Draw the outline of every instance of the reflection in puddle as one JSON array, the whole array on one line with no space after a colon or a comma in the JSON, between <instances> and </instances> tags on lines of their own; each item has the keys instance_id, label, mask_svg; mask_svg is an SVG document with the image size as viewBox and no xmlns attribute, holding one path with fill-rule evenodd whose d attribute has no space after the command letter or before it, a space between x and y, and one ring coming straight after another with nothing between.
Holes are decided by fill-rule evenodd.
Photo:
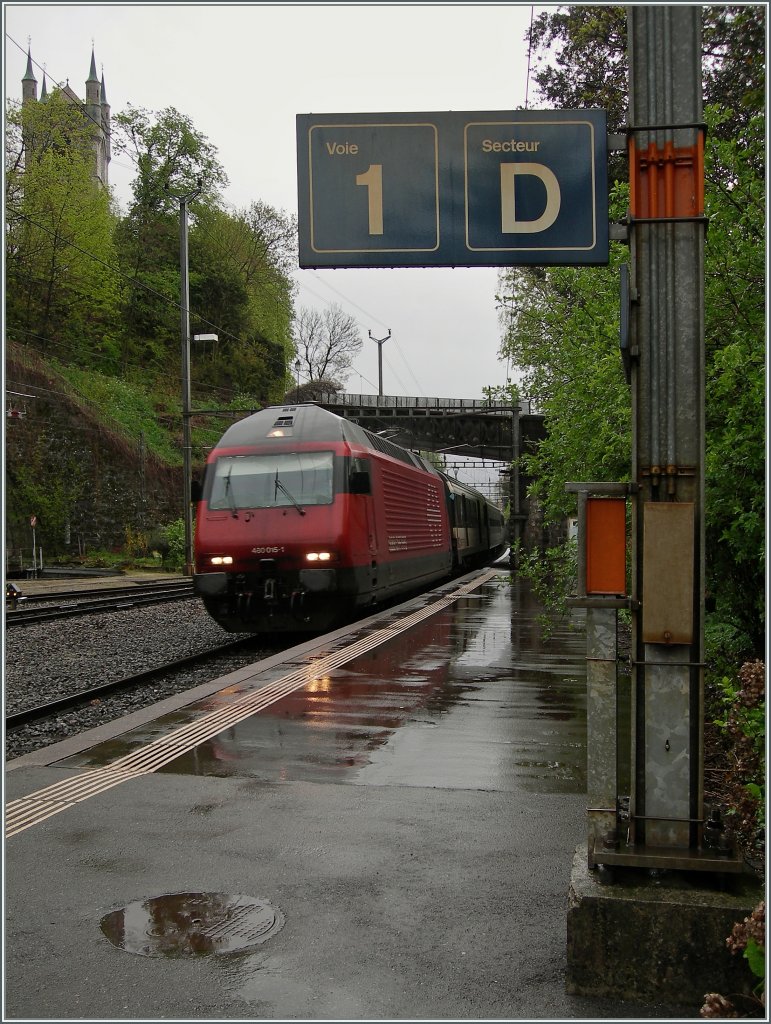
<instances>
[{"instance_id":1,"label":"reflection in puddle","mask_svg":"<svg viewBox=\"0 0 771 1024\"><path fill-rule=\"evenodd\" d=\"M117 948L142 956L174 958L228 954L265 942L283 927L284 917L281 911L265 901L242 895L199 892L169 894L132 903L101 918L101 931Z\"/></svg>"},{"instance_id":2,"label":"reflection in puddle","mask_svg":"<svg viewBox=\"0 0 771 1024\"><path fill-rule=\"evenodd\" d=\"M164 771L227 776L248 776L267 781L318 780L360 784L466 785L507 789L516 784L542 792L581 792L585 787L585 641L580 630L558 629L545 641L537 617L539 610L522 597L513 617L510 589L493 584L484 588L473 601L466 599L320 680L223 733L167 766ZM403 774L395 766L396 755L405 757ZM460 773L471 771L470 781L460 782Z\"/></svg>"},{"instance_id":3,"label":"reflection in puddle","mask_svg":"<svg viewBox=\"0 0 771 1024\"><path fill-rule=\"evenodd\" d=\"M515 787L541 792L582 792L585 788L585 641L583 631L558 624L547 639L537 619L541 612L521 583L511 587L508 579L488 582L472 598L463 598L391 640L293 692L166 764L160 771L169 773L251 778L263 781L327 781L360 785L422 785L506 790ZM168 729L170 718L121 738L119 753L100 746L72 761L99 763L109 754L114 757ZM201 709L187 708L175 715L175 721L194 718ZM217 695L207 701L207 707L234 697Z\"/></svg>"}]
</instances>

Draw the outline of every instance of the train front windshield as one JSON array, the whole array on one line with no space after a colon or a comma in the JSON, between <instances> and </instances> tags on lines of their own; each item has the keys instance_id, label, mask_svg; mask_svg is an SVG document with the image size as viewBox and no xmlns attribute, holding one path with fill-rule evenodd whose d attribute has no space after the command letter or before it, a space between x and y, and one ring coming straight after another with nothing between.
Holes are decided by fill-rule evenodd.
<instances>
[{"instance_id":1,"label":"train front windshield","mask_svg":"<svg viewBox=\"0 0 771 1024\"><path fill-rule=\"evenodd\" d=\"M220 457L215 464L208 504L209 510L231 510L288 506L305 506L331 504L333 500L333 452L306 452L300 453L274 454Z\"/></svg>"}]
</instances>

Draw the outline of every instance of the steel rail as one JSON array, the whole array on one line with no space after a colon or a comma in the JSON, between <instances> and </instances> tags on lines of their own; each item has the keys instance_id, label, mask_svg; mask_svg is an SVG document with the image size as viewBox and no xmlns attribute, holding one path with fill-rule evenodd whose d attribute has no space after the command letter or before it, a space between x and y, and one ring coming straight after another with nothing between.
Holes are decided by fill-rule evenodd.
<instances>
[{"instance_id":1,"label":"steel rail","mask_svg":"<svg viewBox=\"0 0 771 1024\"><path fill-rule=\"evenodd\" d=\"M182 591L189 590L192 585L192 581L188 579L170 579L166 581L133 583L116 586L106 586L25 594L22 589L15 599L28 606L34 604L53 601L73 601L86 597L97 595L115 596L149 592L156 590L169 590L178 589ZM10 604L11 598L6 597L6 601Z\"/></svg>"},{"instance_id":2,"label":"steel rail","mask_svg":"<svg viewBox=\"0 0 771 1024\"><path fill-rule=\"evenodd\" d=\"M57 713L122 689L140 685L166 673L185 668L214 656L248 646L254 642L254 636L250 635L214 648L148 669L138 673L72 694L44 704L6 715L5 720L6 730L16 728L34 721L38 721Z\"/></svg>"},{"instance_id":3,"label":"steel rail","mask_svg":"<svg viewBox=\"0 0 771 1024\"><path fill-rule=\"evenodd\" d=\"M67 600L73 600L74 604L34 609L6 609L5 623L7 627L28 625L98 612L123 610L128 608L191 598L195 596L190 582L185 583L108 591L94 599L94 591L89 591L85 599L78 600L77 596L68 595ZM49 596L35 595L35 603L49 602L64 599L60 596Z\"/></svg>"}]
</instances>

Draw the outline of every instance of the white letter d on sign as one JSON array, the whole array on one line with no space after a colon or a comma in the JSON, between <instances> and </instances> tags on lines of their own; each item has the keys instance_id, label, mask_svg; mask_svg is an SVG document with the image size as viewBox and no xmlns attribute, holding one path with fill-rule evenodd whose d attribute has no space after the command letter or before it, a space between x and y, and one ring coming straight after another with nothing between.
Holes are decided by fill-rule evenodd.
<instances>
[{"instance_id":1,"label":"white letter d on sign","mask_svg":"<svg viewBox=\"0 0 771 1024\"><path fill-rule=\"evenodd\" d=\"M555 222L560 211L561 193L557 178L549 168L540 163L502 163L500 167L501 185L501 229L503 233L534 233L546 230ZM515 202L515 179L516 175L530 175L539 178L545 185L547 200L543 214L535 220L525 221L518 221L516 217Z\"/></svg>"}]
</instances>

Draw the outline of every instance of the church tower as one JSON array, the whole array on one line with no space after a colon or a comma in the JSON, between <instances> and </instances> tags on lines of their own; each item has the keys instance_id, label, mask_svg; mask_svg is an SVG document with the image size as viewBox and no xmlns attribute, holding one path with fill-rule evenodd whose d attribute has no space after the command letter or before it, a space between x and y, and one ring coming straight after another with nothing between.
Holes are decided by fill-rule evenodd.
<instances>
[{"instance_id":1,"label":"church tower","mask_svg":"<svg viewBox=\"0 0 771 1024\"><path fill-rule=\"evenodd\" d=\"M108 177L109 163L111 159L111 131L110 106L107 100L104 77L103 71L100 86L100 98L101 114L100 118L101 128L101 134L103 150L103 180L106 186L108 182Z\"/></svg>"},{"instance_id":2,"label":"church tower","mask_svg":"<svg viewBox=\"0 0 771 1024\"><path fill-rule=\"evenodd\" d=\"M109 107L106 103L103 95L104 87L104 75L100 83L96 71L95 54L92 46L90 70L85 85L86 90L85 115L93 125L92 134L96 162L95 175L105 186L108 182L108 167L111 155L110 144ZM105 106L108 114L105 119Z\"/></svg>"},{"instance_id":3,"label":"church tower","mask_svg":"<svg viewBox=\"0 0 771 1024\"><path fill-rule=\"evenodd\" d=\"M100 80L97 76L94 50L92 46L91 64L88 77L85 83L85 102L81 100L67 82L64 86L58 86L57 89L67 101L80 109L91 128L92 142L94 154L94 177L106 188L108 184L109 166L111 155L111 132L110 107L107 101L103 72ZM45 74L43 81L43 90L38 102L37 81L34 75L30 48L28 52L27 68L22 81L22 103L43 102L47 97Z\"/></svg>"}]
</instances>

